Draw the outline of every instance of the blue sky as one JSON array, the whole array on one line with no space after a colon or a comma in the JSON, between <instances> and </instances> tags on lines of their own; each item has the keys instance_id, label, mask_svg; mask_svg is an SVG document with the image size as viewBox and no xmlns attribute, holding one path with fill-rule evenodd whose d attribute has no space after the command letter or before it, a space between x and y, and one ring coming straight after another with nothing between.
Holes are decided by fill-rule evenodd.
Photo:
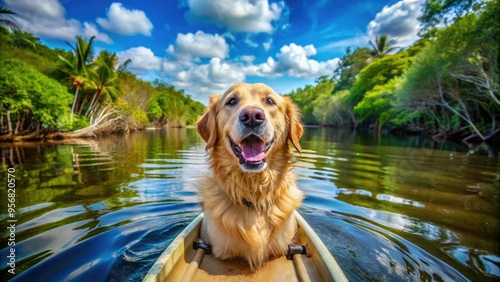
<instances>
[{"instance_id":1,"label":"blue sky","mask_svg":"<svg viewBox=\"0 0 500 282\"><path fill-rule=\"evenodd\" d=\"M417 39L422 0L383 1L345 0L330 1L322 0L303 1L243 0L145 0L141 1L123 0L115 1L87 0L3 0L2 5L18 14L17 20L25 30L34 34L50 47L67 48L65 41L73 42L76 35L81 35L87 38L96 35L96 52L103 49L117 53L121 61L132 58L129 70L146 80L160 79L181 89L194 98L206 104L210 94L222 92L236 82L262 82L271 86L279 93L287 93L296 88L313 83L318 76L332 74L347 47L367 46L376 35L387 34L397 39L400 47L408 46Z\"/></svg>"}]
</instances>

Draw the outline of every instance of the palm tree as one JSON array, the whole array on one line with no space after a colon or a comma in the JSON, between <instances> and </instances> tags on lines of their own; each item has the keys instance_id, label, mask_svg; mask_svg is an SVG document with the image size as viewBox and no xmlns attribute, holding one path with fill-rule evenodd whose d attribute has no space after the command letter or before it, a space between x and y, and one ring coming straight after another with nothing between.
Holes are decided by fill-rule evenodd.
<instances>
[{"instance_id":1,"label":"palm tree","mask_svg":"<svg viewBox=\"0 0 500 282\"><path fill-rule=\"evenodd\" d=\"M118 57L114 53L110 53L102 50L94 63L94 67L89 70L89 88L93 89L95 92L91 102L87 110L86 115L87 116L96 110L99 104L98 103L103 97L112 101L116 99L120 92L118 88L118 75L115 69L115 67L118 61Z\"/></svg>"},{"instance_id":2,"label":"palm tree","mask_svg":"<svg viewBox=\"0 0 500 282\"><path fill-rule=\"evenodd\" d=\"M73 50L73 54L72 52L68 59L59 55L59 59L63 62L63 67L62 71L72 80L72 84L75 88L75 93L74 100L72 106L70 119L72 122L72 117L78 97L78 94L80 89L84 83L86 78L88 75L88 71L89 65L93 57L93 46L92 46L95 36L91 37L88 42L81 36L77 36L75 46L71 45L70 43L66 42Z\"/></svg>"},{"instance_id":3,"label":"palm tree","mask_svg":"<svg viewBox=\"0 0 500 282\"><path fill-rule=\"evenodd\" d=\"M371 55L375 58L380 58L393 52L401 48L393 45L397 42L396 41L395 39L389 39L388 35L384 34L379 37L377 35L374 41L370 41L370 43L373 49Z\"/></svg>"},{"instance_id":4,"label":"palm tree","mask_svg":"<svg viewBox=\"0 0 500 282\"><path fill-rule=\"evenodd\" d=\"M0 26L1 26L12 29L13 30L19 30L20 28L18 24L12 16L16 16L18 15L14 12L10 10L3 7L0 7Z\"/></svg>"},{"instance_id":5,"label":"palm tree","mask_svg":"<svg viewBox=\"0 0 500 282\"><path fill-rule=\"evenodd\" d=\"M130 58L126 60L123 63L118 66L118 71L120 72L122 72L126 71L127 68L130 63L132 63L132 59Z\"/></svg>"}]
</instances>

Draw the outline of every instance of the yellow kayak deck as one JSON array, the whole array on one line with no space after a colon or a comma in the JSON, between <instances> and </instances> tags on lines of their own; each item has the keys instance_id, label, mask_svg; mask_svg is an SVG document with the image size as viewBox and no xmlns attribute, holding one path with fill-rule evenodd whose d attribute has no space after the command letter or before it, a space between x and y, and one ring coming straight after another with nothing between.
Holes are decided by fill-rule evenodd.
<instances>
[{"instance_id":1,"label":"yellow kayak deck","mask_svg":"<svg viewBox=\"0 0 500 282\"><path fill-rule=\"evenodd\" d=\"M196 218L177 236L160 256L144 278L143 282L184 281L200 281L204 282L219 281L285 281L289 282L298 281L347 281L343 272L333 257L316 234L298 212L294 212L298 228L297 236L302 245L308 245L308 255L293 254L293 260L289 260L284 256L271 260L255 272L251 272L247 263L241 259L229 260L220 260L211 255L206 255L202 249L193 250L193 242L198 242L203 213Z\"/></svg>"}]
</instances>

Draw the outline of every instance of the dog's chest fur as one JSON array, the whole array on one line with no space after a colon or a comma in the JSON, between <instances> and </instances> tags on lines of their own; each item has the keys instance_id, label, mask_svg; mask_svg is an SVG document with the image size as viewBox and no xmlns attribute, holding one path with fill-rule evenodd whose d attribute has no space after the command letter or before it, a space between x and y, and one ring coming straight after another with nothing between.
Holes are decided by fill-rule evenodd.
<instances>
[{"instance_id":1,"label":"dog's chest fur","mask_svg":"<svg viewBox=\"0 0 500 282\"><path fill-rule=\"evenodd\" d=\"M216 257L223 259L238 257L245 258L252 268L257 267L270 258L284 255L296 231L295 219L291 215L300 203L303 196L302 192L298 190L294 182L286 183L280 183L288 187L261 187L266 195L258 192L250 193L232 193L231 187L224 187L212 177L205 177L200 185L199 190L203 205L203 209L206 215L202 229L202 235L203 239L213 245L213 252ZM242 202L244 198L252 203L252 207ZM236 187L233 191L242 191Z\"/></svg>"}]
</instances>

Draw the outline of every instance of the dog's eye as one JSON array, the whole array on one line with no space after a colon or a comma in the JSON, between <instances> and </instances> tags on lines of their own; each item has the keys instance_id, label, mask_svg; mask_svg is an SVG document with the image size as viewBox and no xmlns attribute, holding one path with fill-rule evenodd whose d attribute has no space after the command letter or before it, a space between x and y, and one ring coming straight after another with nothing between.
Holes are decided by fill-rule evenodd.
<instances>
[{"instance_id":1,"label":"dog's eye","mask_svg":"<svg viewBox=\"0 0 500 282\"><path fill-rule=\"evenodd\" d=\"M226 102L226 106L232 106L236 105L238 101L237 100L236 98L232 98L230 99Z\"/></svg>"},{"instance_id":2,"label":"dog's eye","mask_svg":"<svg viewBox=\"0 0 500 282\"><path fill-rule=\"evenodd\" d=\"M274 105L275 103L273 99L271 98L266 98L266 104L270 105Z\"/></svg>"}]
</instances>

